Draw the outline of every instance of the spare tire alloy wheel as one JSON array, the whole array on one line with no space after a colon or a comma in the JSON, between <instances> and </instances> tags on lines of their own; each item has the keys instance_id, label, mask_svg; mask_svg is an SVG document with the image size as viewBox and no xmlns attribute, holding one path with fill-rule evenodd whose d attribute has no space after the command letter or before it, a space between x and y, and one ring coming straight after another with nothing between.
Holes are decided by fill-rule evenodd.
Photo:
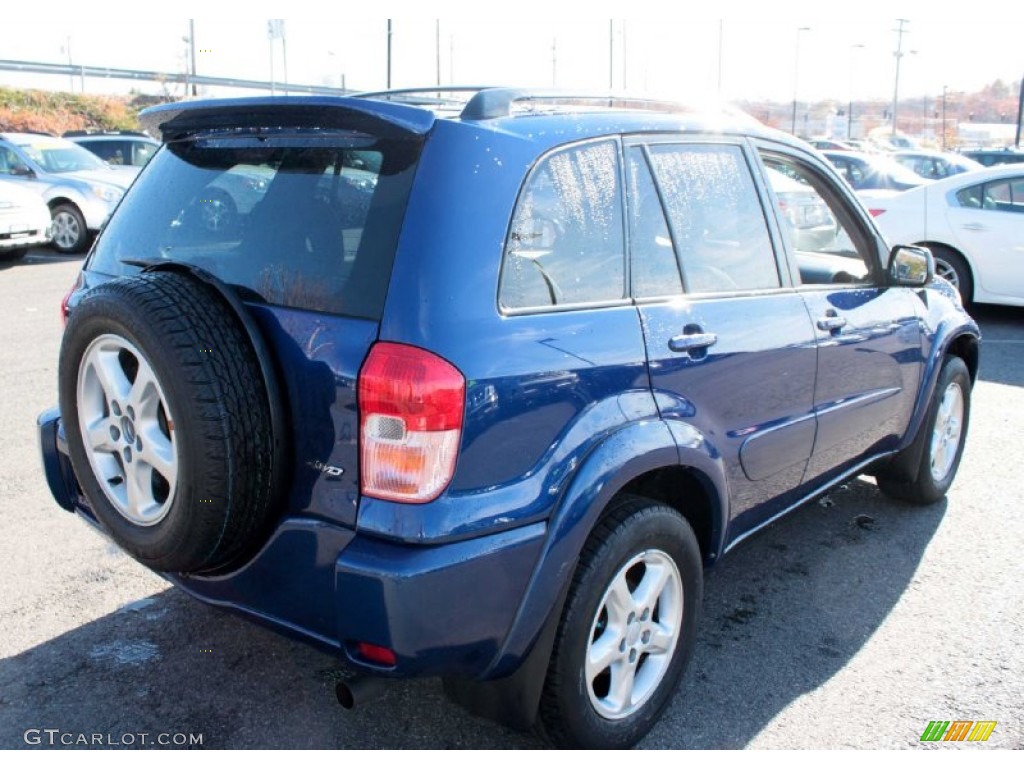
<instances>
[{"instance_id":1,"label":"spare tire alloy wheel","mask_svg":"<svg viewBox=\"0 0 1024 768\"><path fill-rule=\"evenodd\" d=\"M186 274L159 271L108 281L85 293L68 317L60 357L60 406L72 465L91 512L123 550L157 571L200 573L232 567L263 543L273 521L278 450L273 428L270 398L254 344L226 299L216 288Z\"/></svg>"},{"instance_id":2,"label":"spare tire alloy wheel","mask_svg":"<svg viewBox=\"0 0 1024 768\"><path fill-rule=\"evenodd\" d=\"M178 474L177 450L174 438L174 422L163 390L148 361L131 342L114 334L105 334L92 341L81 360L78 377L79 424L90 466L103 492L118 513L135 525L150 526L160 522L167 514L173 500Z\"/></svg>"}]
</instances>

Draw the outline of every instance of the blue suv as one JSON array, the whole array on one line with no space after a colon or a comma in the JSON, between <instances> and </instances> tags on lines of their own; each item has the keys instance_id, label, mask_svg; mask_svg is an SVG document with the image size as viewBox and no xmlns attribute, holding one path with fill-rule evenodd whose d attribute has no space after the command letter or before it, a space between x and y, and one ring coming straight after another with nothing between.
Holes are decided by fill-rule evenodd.
<instances>
[{"instance_id":1,"label":"blue suv","mask_svg":"<svg viewBox=\"0 0 1024 768\"><path fill-rule=\"evenodd\" d=\"M979 331L924 249L888 246L830 164L806 145L738 114L693 112L657 101L498 89L440 94L433 89L345 98L296 97L186 102L149 109L143 122L165 142L116 209L63 305L66 323L59 365L59 406L38 419L42 453L52 495L149 567L191 594L335 652L357 673L336 691L346 707L372 698L389 678L442 677L447 694L471 711L520 728L538 727L557 746L626 747L644 737L670 701L695 643L705 569L761 527L852 475L873 474L884 493L925 505L944 496L961 461L978 361Z\"/></svg>"}]
</instances>

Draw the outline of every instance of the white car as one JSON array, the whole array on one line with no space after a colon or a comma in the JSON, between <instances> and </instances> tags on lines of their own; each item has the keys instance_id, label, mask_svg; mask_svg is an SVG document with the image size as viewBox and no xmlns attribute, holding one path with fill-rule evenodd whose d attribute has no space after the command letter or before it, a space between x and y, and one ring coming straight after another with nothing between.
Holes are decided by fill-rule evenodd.
<instances>
[{"instance_id":1,"label":"white car","mask_svg":"<svg viewBox=\"0 0 1024 768\"><path fill-rule=\"evenodd\" d=\"M933 252L937 273L957 287L964 301L1024 306L1024 166L1003 165L954 176L898 194L860 193L861 199L874 216L884 235L892 242L925 245Z\"/></svg>"},{"instance_id":2,"label":"white car","mask_svg":"<svg viewBox=\"0 0 1024 768\"><path fill-rule=\"evenodd\" d=\"M50 210L39 195L15 183L0 180L0 261L12 261L22 258L31 246L44 245L50 242L52 225Z\"/></svg>"}]
</instances>

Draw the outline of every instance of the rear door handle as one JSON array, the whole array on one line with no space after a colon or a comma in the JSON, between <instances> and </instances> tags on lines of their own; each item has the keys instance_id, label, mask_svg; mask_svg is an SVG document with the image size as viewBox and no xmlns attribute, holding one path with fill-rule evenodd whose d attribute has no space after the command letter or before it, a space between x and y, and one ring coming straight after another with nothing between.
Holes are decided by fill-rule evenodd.
<instances>
[{"instance_id":1,"label":"rear door handle","mask_svg":"<svg viewBox=\"0 0 1024 768\"><path fill-rule=\"evenodd\" d=\"M675 352L687 352L704 349L712 346L717 343L717 334L700 332L698 333L685 333L670 338L668 345L671 350Z\"/></svg>"},{"instance_id":2,"label":"rear door handle","mask_svg":"<svg viewBox=\"0 0 1024 768\"><path fill-rule=\"evenodd\" d=\"M971 231L985 231L986 229L985 225L977 222L969 222L962 225L963 229Z\"/></svg>"},{"instance_id":3,"label":"rear door handle","mask_svg":"<svg viewBox=\"0 0 1024 768\"><path fill-rule=\"evenodd\" d=\"M829 314L817 320L817 326L820 330L827 331L836 331L846 326L847 322L847 318L834 314Z\"/></svg>"}]
</instances>

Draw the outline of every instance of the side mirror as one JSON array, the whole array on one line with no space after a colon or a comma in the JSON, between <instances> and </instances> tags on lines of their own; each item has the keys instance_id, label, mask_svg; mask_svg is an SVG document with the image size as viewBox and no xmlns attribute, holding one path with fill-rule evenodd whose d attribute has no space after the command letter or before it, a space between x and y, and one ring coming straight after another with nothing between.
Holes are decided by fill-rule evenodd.
<instances>
[{"instance_id":1,"label":"side mirror","mask_svg":"<svg viewBox=\"0 0 1024 768\"><path fill-rule=\"evenodd\" d=\"M891 285L914 287L922 287L931 281L934 276L934 261L931 253L927 248L916 246L895 246L890 254L889 273Z\"/></svg>"},{"instance_id":2,"label":"side mirror","mask_svg":"<svg viewBox=\"0 0 1024 768\"><path fill-rule=\"evenodd\" d=\"M16 164L11 166L9 170L10 175L25 177L32 177L36 174L28 167L20 164Z\"/></svg>"}]
</instances>

